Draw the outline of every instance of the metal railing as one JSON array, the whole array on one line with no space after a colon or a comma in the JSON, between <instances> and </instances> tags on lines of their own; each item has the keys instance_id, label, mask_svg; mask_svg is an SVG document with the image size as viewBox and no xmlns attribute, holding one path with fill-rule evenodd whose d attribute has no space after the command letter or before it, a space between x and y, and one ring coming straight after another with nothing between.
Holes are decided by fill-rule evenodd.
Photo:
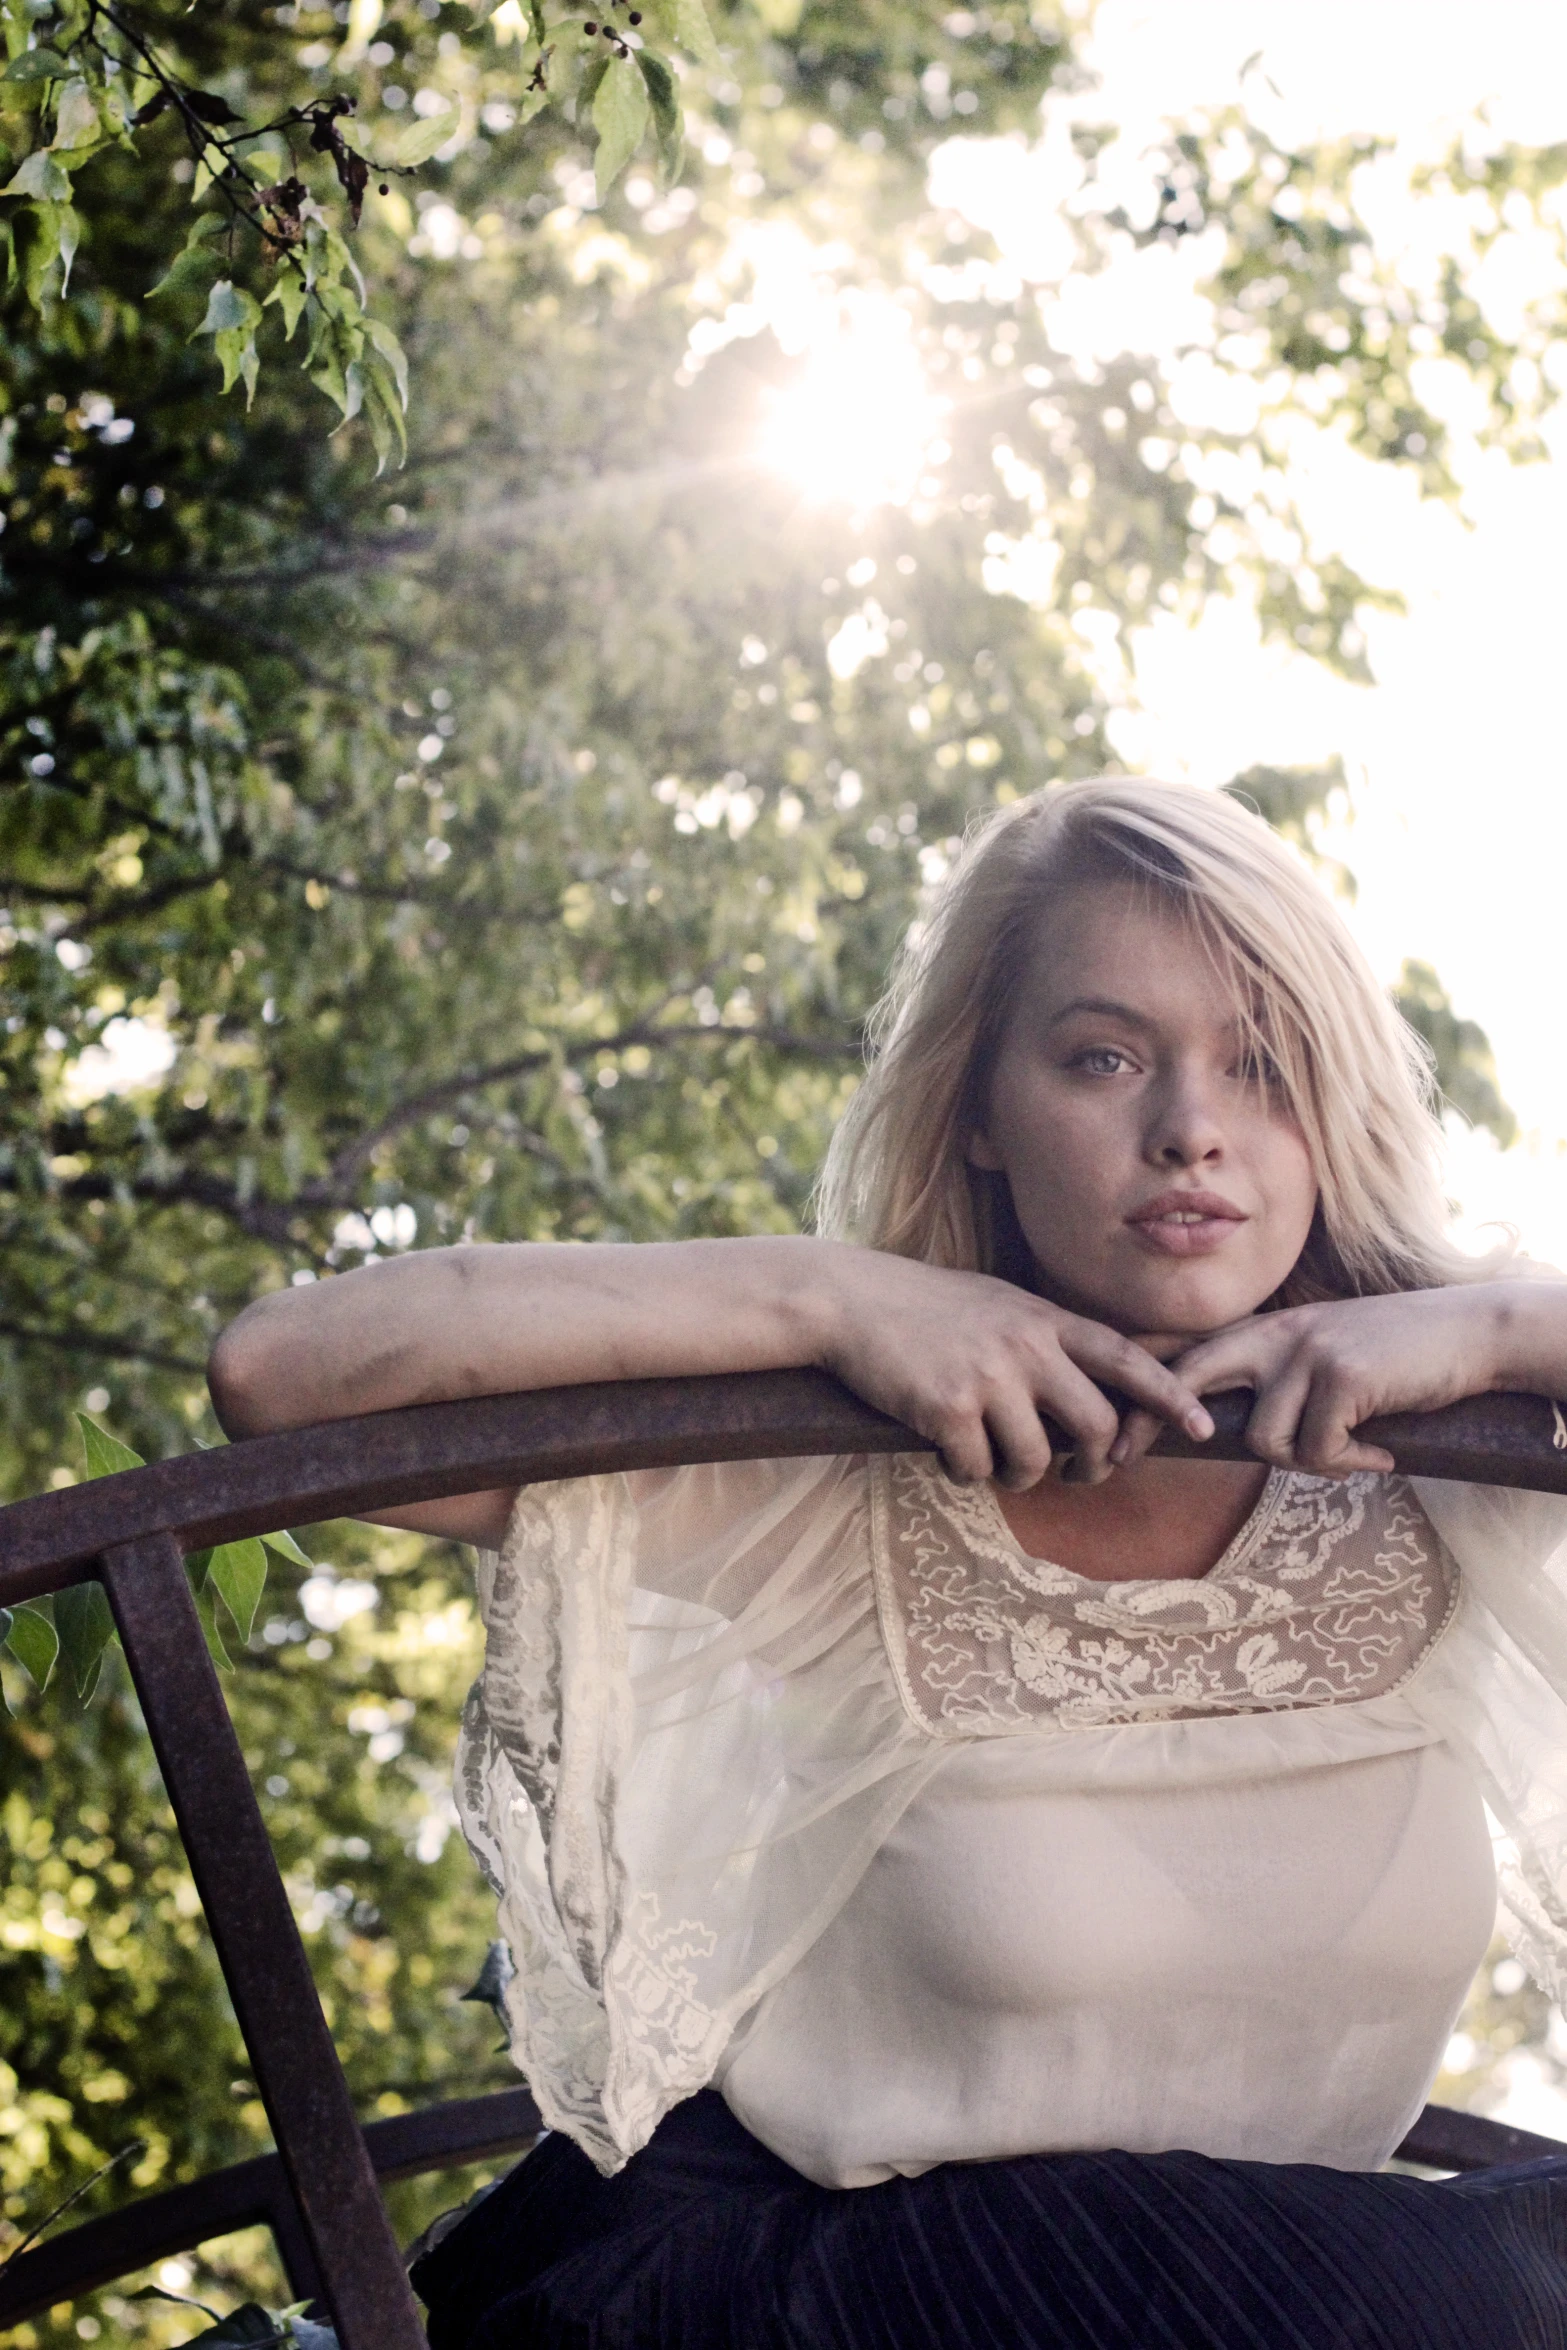
<instances>
[{"instance_id":1,"label":"metal railing","mask_svg":"<svg viewBox=\"0 0 1567 2350\"><path fill-rule=\"evenodd\" d=\"M629 1468L724 1460L932 1449L927 1440L864 1404L823 1373L799 1371L588 1386L417 1407L264 1437L98 1479L0 1509L0 1606L13 1606L95 1575L105 1588L277 2146L276 2153L129 2205L26 2251L0 2275L0 2326L241 2225L267 2222L297 2290L325 2302L344 2350L426 2350L423 2330L376 2179L471 2162L530 2145L540 2123L525 2089L359 2126L198 1618L183 1562L185 1553L242 1537L451 1495ZM1567 1493L1567 1458L1552 1405L1532 1396L1484 1396L1429 1415L1400 1415L1367 1425L1406 1473ZM1475 2117L1429 2108L1399 2153L1439 2169L1473 2169L1567 2148ZM1202 1448L1167 1434L1157 1449L1221 1459L1244 1458L1245 1396L1212 1399L1218 1434Z\"/></svg>"}]
</instances>

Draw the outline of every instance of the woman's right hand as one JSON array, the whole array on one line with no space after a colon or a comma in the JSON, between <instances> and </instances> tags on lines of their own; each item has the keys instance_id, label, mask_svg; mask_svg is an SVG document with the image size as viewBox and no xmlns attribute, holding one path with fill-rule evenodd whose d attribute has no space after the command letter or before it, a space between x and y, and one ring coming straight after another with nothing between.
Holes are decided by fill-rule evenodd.
<instances>
[{"instance_id":1,"label":"woman's right hand","mask_svg":"<svg viewBox=\"0 0 1567 2350\"><path fill-rule=\"evenodd\" d=\"M828 1335L817 1360L862 1397L936 1443L950 1476L963 1483L996 1479L1013 1490L1031 1487L1048 1471L1053 1454L1041 1415L1047 1415L1070 1433L1077 1479L1097 1484L1113 1472L1108 1456L1120 1430L1119 1416L1100 1384L1111 1386L1199 1442L1213 1434L1213 1422L1196 1391L1135 1340L994 1277L933 1267L866 1248L828 1244L819 1305Z\"/></svg>"}]
</instances>

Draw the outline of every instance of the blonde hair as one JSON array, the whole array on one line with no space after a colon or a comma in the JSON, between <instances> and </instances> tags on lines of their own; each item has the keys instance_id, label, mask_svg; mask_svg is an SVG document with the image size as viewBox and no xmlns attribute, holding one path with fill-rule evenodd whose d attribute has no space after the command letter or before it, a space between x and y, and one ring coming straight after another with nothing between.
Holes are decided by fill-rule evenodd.
<instances>
[{"instance_id":1,"label":"blonde hair","mask_svg":"<svg viewBox=\"0 0 1567 2350\"><path fill-rule=\"evenodd\" d=\"M1065 893L1088 881L1129 880L1186 919L1233 990L1243 1027L1275 1067L1283 1096L1306 1139L1319 1188L1319 1206L1303 1253L1272 1304L1439 1286L1495 1272L1495 1261L1466 1258L1447 1240L1437 1093L1429 1052L1384 994L1330 899L1262 818L1227 796L1179 783L1118 779L1048 786L978 825L928 917L910 936L871 1024L870 1070L836 1130L817 1191L818 1229L927 1262L1028 1281L1031 1267L1004 1177L970 1166L965 1146L984 1116L990 1074L1018 979Z\"/></svg>"}]
</instances>

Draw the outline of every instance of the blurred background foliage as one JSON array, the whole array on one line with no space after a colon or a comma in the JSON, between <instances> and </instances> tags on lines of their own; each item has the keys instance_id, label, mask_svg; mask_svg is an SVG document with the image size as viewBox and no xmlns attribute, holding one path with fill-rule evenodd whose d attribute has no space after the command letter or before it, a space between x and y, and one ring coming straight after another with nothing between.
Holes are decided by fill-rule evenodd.
<instances>
[{"instance_id":1,"label":"blurred background foliage","mask_svg":"<svg viewBox=\"0 0 1567 2350\"><path fill-rule=\"evenodd\" d=\"M1375 586L1310 548L1289 501L1281 421L1328 415L1369 454L1447 495L1443 425L1417 398L1417 358L1438 349L1467 370L1501 447L1531 455L1528 355L1485 322L1458 266L1419 300L1382 278L1352 206L1357 150L1280 153L1235 110L1173 129L1136 222L1093 198L1109 127L1083 135L1074 268L1094 273L1118 240L1223 231L1212 297L1227 366L1259 388L1255 425L1227 433L1178 421L1160 364L1135 349L1093 364L1053 348L1038 298L924 188L930 150L951 133L1023 132L1080 88L1072 19L1011 4L946 11L882 0L765 0L717 13L723 67L685 77L692 162L673 191L634 168L601 206L575 137L549 117L522 129L507 45L459 4L390 6L354 72L459 95L466 128L419 197L370 195L358 249L413 367L408 468L388 474L302 373L269 368L250 413L219 396L195 297L142 298L184 236L186 192L111 146L76 181L84 234L68 301L0 300L0 1249L0 1482L14 1496L81 1473L68 1415L82 1405L151 1457L215 1438L200 1374L215 1331L257 1292L442 1240L713 1234L796 1227L892 950L974 816L1040 783L1109 764L1118 641L1148 615L1249 596L1269 630L1355 677ZM324 1570L279 1570L228 1690L361 2109L386 2111L508 2078L486 2011L456 2004L480 1965L494 1914L450 1825L447 1758L479 1643L463 1554L359 1527L304 1536ZM149 2150L99 2201L254 2152L266 2133L121 1667L80 1715L7 1662L0 1810L0 2208L12 2229L134 2136ZM758 274L800 245L845 323L890 310L941 408L885 497L810 496L777 456L779 424L810 366L759 322ZM216 7L199 15L212 87L328 86L348 11ZM1459 1111L1507 1135L1485 1038L1415 964L1399 990ZM1255 770L1233 784L1310 856L1341 774ZM24 2350L111 2333L160 2345L190 2330L179 2314L112 2299L23 2329ZM1555 181L1548 157L1503 155L1477 205L1534 204ZM208 2281L276 2290L250 2237L208 2254ZM405 2235L454 2194L451 2182L398 2189ZM879 463L873 411L855 463Z\"/></svg>"}]
</instances>

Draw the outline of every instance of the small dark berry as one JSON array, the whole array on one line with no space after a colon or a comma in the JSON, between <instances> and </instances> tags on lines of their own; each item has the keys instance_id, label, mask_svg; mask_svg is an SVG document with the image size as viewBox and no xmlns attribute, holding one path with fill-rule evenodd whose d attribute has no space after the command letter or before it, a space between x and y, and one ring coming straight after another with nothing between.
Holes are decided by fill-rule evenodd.
<instances>
[{"instance_id":1,"label":"small dark berry","mask_svg":"<svg viewBox=\"0 0 1567 2350\"><path fill-rule=\"evenodd\" d=\"M585 34L589 36L595 35L599 29L595 22L585 22L583 29Z\"/></svg>"},{"instance_id":2,"label":"small dark berry","mask_svg":"<svg viewBox=\"0 0 1567 2350\"><path fill-rule=\"evenodd\" d=\"M640 11L632 10L629 17L630 24L634 27L639 26L642 21L642 15Z\"/></svg>"},{"instance_id":3,"label":"small dark berry","mask_svg":"<svg viewBox=\"0 0 1567 2350\"><path fill-rule=\"evenodd\" d=\"M383 181L379 185L379 191L380 195L385 196L389 194L389 184Z\"/></svg>"}]
</instances>

